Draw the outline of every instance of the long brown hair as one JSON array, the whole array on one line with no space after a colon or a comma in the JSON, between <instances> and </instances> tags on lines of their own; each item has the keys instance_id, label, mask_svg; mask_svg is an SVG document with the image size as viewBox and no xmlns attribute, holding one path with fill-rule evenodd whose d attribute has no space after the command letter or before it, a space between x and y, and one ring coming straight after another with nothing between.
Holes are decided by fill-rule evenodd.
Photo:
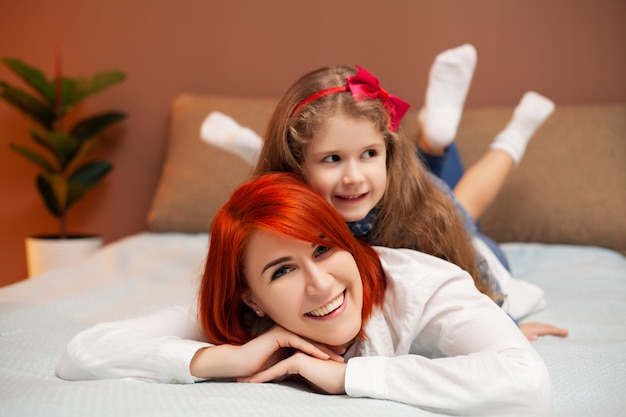
<instances>
[{"instance_id":1,"label":"long brown hair","mask_svg":"<svg viewBox=\"0 0 626 417\"><path fill-rule=\"evenodd\" d=\"M474 249L459 213L450 198L435 185L424 166L416 157L414 145L402 132L402 127L396 132L389 130L389 116L379 99L355 101L350 92L326 95L303 106L296 114L291 115L300 102L315 93L333 87L346 85L346 78L356 74L356 68L342 66L321 68L304 75L290 87L279 102L272 116L264 138L264 144L254 174L261 175L270 172L292 172L307 180L304 168L304 149L329 118L338 114L349 118L369 120L382 134L386 143L388 173L385 193L379 205L379 210L372 232L366 239L370 244L396 248L410 248L433 255L456 264L471 274L478 289L495 300L488 277L486 282L479 274Z\"/></svg>"},{"instance_id":2,"label":"long brown hair","mask_svg":"<svg viewBox=\"0 0 626 417\"><path fill-rule=\"evenodd\" d=\"M241 298L248 287L244 275L243 259L250 236L258 230L282 234L299 240L347 250L354 257L363 285L362 328L359 336L363 337L363 328L375 306L382 306L386 285L386 279L377 254L370 246L354 237L340 215L328 203L297 176L288 172L264 175L242 184L215 216L211 229L210 247L198 298L198 317L201 328L208 340L216 344L244 344L255 336L253 332L255 316Z\"/></svg>"}]
</instances>

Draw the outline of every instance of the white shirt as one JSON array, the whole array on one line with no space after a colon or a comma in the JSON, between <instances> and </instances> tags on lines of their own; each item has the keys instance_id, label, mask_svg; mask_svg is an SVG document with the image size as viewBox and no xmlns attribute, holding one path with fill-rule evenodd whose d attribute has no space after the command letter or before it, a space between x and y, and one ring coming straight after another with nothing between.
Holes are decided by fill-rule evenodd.
<instances>
[{"instance_id":1,"label":"white shirt","mask_svg":"<svg viewBox=\"0 0 626 417\"><path fill-rule=\"evenodd\" d=\"M388 399L439 412L473 414L540 412L549 410L551 401L551 385L545 364L512 320L490 299L477 291L469 274L454 265L431 256L405 249L376 248L388 278L383 308L375 310L365 326L366 340L356 342L344 356L347 361L345 389L349 396ZM127 378L174 383L191 383L199 380L190 374L189 366L194 353L202 347L211 346L202 335L197 323L196 307L194 303L160 311L140 318L99 324L80 333L71 340L57 369L58 376L65 379Z\"/></svg>"},{"instance_id":2,"label":"white shirt","mask_svg":"<svg viewBox=\"0 0 626 417\"><path fill-rule=\"evenodd\" d=\"M539 286L520 279L514 278L483 240L474 236L473 241L474 248L480 253L485 260L493 276L497 281L503 294L507 295L502 305L502 309L512 317L518 321L528 315L544 308L545 304L544 292Z\"/></svg>"}]
</instances>

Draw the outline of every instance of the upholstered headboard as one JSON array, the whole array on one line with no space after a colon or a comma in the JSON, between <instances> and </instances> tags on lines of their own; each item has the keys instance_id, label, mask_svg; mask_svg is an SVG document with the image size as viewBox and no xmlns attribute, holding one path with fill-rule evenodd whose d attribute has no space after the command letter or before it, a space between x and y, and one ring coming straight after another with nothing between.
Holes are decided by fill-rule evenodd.
<instances>
[{"instance_id":1,"label":"upholstered headboard","mask_svg":"<svg viewBox=\"0 0 626 417\"><path fill-rule=\"evenodd\" d=\"M498 241L541 242L604 246L626 253L626 105L560 106L535 134L520 165L514 172L495 202L480 220L483 231ZM200 139L200 125L210 112L219 111L232 117L240 124L263 134L277 100L272 98L242 98L183 94L175 99L172 106L168 147L165 161L147 220L149 229L158 232L206 232L215 213L238 184L250 175L253 166L238 156L210 145ZM457 136L457 143L465 165L474 161L482 154L498 132L506 126L514 107L468 108L464 113ZM418 130L414 108L405 117L402 127L409 136L416 137Z\"/></svg>"}]
</instances>

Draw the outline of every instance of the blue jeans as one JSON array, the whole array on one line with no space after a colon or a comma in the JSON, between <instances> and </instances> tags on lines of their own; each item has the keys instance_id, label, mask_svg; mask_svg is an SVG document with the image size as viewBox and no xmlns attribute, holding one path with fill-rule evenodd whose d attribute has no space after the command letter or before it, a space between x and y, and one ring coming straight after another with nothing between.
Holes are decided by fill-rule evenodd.
<instances>
[{"instance_id":1,"label":"blue jeans","mask_svg":"<svg viewBox=\"0 0 626 417\"><path fill-rule=\"evenodd\" d=\"M433 174L444 182L446 187L439 183L442 181L434 181L453 201L464 219L468 232L473 236L477 236L486 243L505 267L510 271L509 264L503 251L495 241L480 232L478 224L460 204L452 194L452 190L456 185L465 172L456 146L453 142L442 156L431 155L418 151L418 156L430 171Z\"/></svg>"},{"instance_id":2,"label":"blue jeans","mask_svg":"<svg viewBox=\"0 0 626 417\"><path fill-rule=\"evenodd\" d=\"M464 173L464 168L457 149L456 145L453 143L448 147L443 155L431 155L418 150L418 154L429 170L438 177L445 181L452 190L454 188Z\"/></svg>"}]
</instances>

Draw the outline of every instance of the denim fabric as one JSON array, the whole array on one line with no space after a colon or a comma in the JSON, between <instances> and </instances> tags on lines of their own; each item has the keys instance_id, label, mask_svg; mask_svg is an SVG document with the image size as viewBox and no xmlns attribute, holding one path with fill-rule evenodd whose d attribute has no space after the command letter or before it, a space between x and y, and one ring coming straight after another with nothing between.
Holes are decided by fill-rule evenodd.
<instances>
[{"instance_id":1,"label":"denim fabric","mask_svg":"<svg viewBox=\"0 0 626 417\"><path fill-rule=\"evenodd\" d=\"M470 216L460 203L455 198L449 186L443 180L432 173L429 174L432 180L441 190L445 192L455 205L463 220L466 229L470 236L475 236L482 239L487 237L478 232L478 226L474 219ZM475 252L476 260L480 275L485 282L492 287L492 291L497 294L502 294L502 290L494 277L491 277L491 272L485 259L477 252ZM501 250L493 240L487 238L485 242L493 251L493 247L489 242L490 240L497 249L498 250L494 252L500 261L499 253L502 255L504 262L501 261L508 270L508 263Z\"/></svg>"},{"instance_id":2,"label":"denim fabric","mask_svg":"<svg viewBox=\"0 0 626 417\"><path fill-rule=\"evenodd\" d=\"M464 168L455 144L453 143L448 147L443 155L431 155L418 150L418 154L421 159L429 170L438 177L444 180L452 190L454 188L464 173Z\"/></svg>"},{"instance_id":3,"label":"denim fabric","mask_svg":"<svg viewBox=\"0 0 626 417\"><path fill-rule=\"evenodd\" d=\"M443 155L437 156L418 151L418 156L424 163L429 170L433 174L445 183L448 187L442 187L441 181L436 181L440 188L446 192L453 201L465 220L467 230L471 235L476 236L483 240L490 248L494 253L500 262L510 271L510 267L506 256L498 244L492 239L483 234L479 230L479 226L476 222L458 202L454 197L451 190L454 188L464 173L464 169L456 145L452 143Z\"/></svg>"}]
</instances>

